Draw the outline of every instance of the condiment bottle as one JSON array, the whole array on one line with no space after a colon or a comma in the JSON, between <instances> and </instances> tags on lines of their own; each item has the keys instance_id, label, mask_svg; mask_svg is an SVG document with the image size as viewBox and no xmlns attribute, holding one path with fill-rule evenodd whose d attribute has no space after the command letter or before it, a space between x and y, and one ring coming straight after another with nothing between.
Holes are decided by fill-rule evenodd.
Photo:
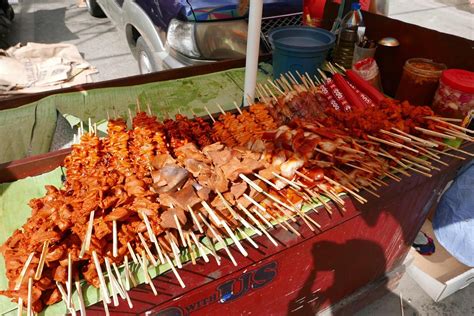
<instances>
[{"instance_id":1,"label":"condiment bottle","mask_svg":"<svg viewBox=\"0 0 474 316\"><path fill-rule=\"evenodd\" d=\"M336 47L333 57L334 61L347 69L351 68L356 43L363 37L365 30L362 14L360 10L361 6L359 2L352 3L351 9L342 20Z\"/></svg>"},{"instance_id":2,"label":"condiment bottle","mask_svg":"<svg viewBox=\"0 0 474 316\"><path fill-rule=\"evenodd\" d=\"M406 61L403 70L403 74L396 93L396 99L403 101L408 101L412 104L419 105L431 105L435 93L438 86L438 82L441 75L442 71L446 69L446 65L433 62L432 60L420 58L413 58Z\"/></svg>"},{"instance_id":3,"label":"condiment bottle","mask_svg":"<svg viewBox=\"0 0 474 316\"><path fill-rule=\"evenodd\" d=\"M432 107L436 113L442 116L456 118L464 118L470 111L474 109L474 72L458 69L451 69L443 71L440 79L440 83L435 95Z\"/></svg>"}]
</instances>

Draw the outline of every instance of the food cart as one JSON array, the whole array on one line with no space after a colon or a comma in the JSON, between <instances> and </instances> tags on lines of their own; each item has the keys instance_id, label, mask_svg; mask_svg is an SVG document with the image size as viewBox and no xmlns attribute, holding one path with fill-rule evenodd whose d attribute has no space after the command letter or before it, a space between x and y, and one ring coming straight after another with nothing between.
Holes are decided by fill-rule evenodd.
<instances>
[{"instance_id":1,"label":"food cart","mask_svg":"<svg viewBox=\"0 0 474 316\"><path fill-rule=\"evenodd\" d=\"M287 314L306 315L325 310L353 312L395 287L404 271L403 262L417 233L447 182L453 178L456 171L465 161L444 157L445 165L441 165L430 177L414 174L409 177L401 175L402 181L386 180L388 186L380 188L377 197L364 193L360 194L369 201L362 205L347 195L343 196L345 210L332 203L330 213L322 207L308 213L309 217L321 226L313 230L299 218L296 224L298 235L277 226L270 230L277 246L264 236L252 237L259 248L244 245L249 255L244 257L235 246L229 248L238 265L234 266L228 256L221 250L219 254L223 260L219 266L215 260L205 264L199 259L195 265L188 262L178 271L187 287L183 288L176 281L171 271L161 274L152 280L159 294L155 296L150 285L142 284L128 292L134 306L132 311L124 300L117 307L108 307L112 315L140 314L167 315L204 315L226 313L230 315L257 314L283 315ZM418 27L384 17L367 13L364 17L370 37L375 39L391 35L399 39L400 46L394 49L380 50L377 59L380 65L384 89L389 95L393 94L400 77L403 63L407 58L421 56L434 59L452 67L474 69L474 62L469 55L471 43L467 40ZM235 60L193 67L81 86L54 92L62 94L73 91L86 91L110 87L119 87L198 76L244 66L244 60ZM43 154L0 165L0 182L11 182L30 176L36 176L52 170L59 166L70 151L66 150ZM2 108L13 108L42 99L52 92L4 100ZM105 310L101 302L87 308L87 315L103 315ZM329 4L326 9L327 22L335 15L336 8ZM473 145L465 145L462 150L472 154L474 149ZM270 56L262 56L261 61L269 60Z\"/></svg>"}]
</instances>

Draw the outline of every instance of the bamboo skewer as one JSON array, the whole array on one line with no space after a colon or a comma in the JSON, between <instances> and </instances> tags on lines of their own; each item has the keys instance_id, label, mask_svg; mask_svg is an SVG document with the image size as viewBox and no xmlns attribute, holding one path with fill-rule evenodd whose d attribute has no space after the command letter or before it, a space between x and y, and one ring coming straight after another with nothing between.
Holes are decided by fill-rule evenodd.
<instances>
[{"instance_id":1,"label":"bamboo skewer","mask_svg":"<svg viewBox=\"0 0 474 316\"><path fill-rule=\"evenodd\" d=\"M17 316L22 316L23 314L23 299L20 297L19 297L17 305Z\"/></svg>"},{"instance_id":2,"label":"bamboo skewer","mask_svg":"<svg viewBox=\"0 0 474 316\"><path fill-rule=\"evenodd\" d=\"M203 258L206 263L209 262L209 259L204 249L203 248L201 243L197 238L194 233L194 232L191 231L189 235L187 236L191 235L192 240L193 240L197 247L199 253L202 258L203 256Z\"/></svg>"},{"instance_id":3,"label":"bamboo skewer","mask_svg":"<svg viewBox=\"0 0 474 316\"><path fill-rule=\"evenodd\" d=\"M150 222L145 212L141 212L141 214L145 223L146 227L149 237L150 241L153 243L158 254L160 263L164 264L164 259L159 245L158 240L153 230ZM154 260L151 260L152 264L156 267L157 265Z\"/></svg>"},{"instance_id":4,"label":"bamboo skewer","mask_svg":"<svg viewBox=\"0 0 474 316\"><path fill-rule=\"evenodd\" d=\"M42 250L37 268L34 276L34 280L38 280L41 278L47 253L48 253L49 247L49 241L45 241L43 244Z\"/></svg>"},{"instance_id":5,"label":"bamboo skewer","mask_svg":"<svg viewBox=\"0 0 474 316\"><path fill-rule=\"evenodd\" d=\"M245 233L245 231L239 228L237 228L238 233L246 239L253 247L257 249L259 248L258 246L249 235Z\"/></svg>"},{"instance_id":6,"label":"bamboo skewer","mask_svg":"<svg viewBox=\"0 0 474 316\"><path fill-rule=\"evenodd\" d=\"M118 282L124 293L126 301L129 306L130 310L131 309L133 308L133 304L128 293L124 283L123 283L120 272L116 264L117 263L112 263L116 276Z\"/></svg>"},{"instance_id":7,"label":"bamboo skewer","mask_svg":"<svg viewBox=\"0 0 474 316\"><path fill-rule=\"evenodd\" d=\"M98 257L94 249L92 252L95 267L99 278L100 286L103 297L105 303L108 304L111 302L108 291L104 276L102 272L102 271Z\"/></svg>"},{"instance_id":8,"label":"bamboo skewer","mask_svg":"<svg viewBox=\"0 0 474 316\"><path fill-rule=\"evenodd\" d=\"M117 231L117 224L116 220L113 220L113 257L117 257L118 255L118 245L117 238L118 240Z\"/></svg>"},{"instance_id":9,"label":"bamboo skewer","mask_svg":"<svg viewBox=\"0 0 474 316\"><path fill-rule=\"evenodd\" d=\"M221 237L221 236L216 233L214 229L205 219L201 213L198 213L199 216L204 224L207 226L211 233L218 242L222 244L226 252L234 266L237 266L237 263L231 253L227 246L227 245Z\"/></svg>"},{"instance_id":10,"label":"bamboo skewer","mask_svg":"<svg viewBox=\"0 0 474 316\"><path fill-rule=\"evenodd\" d=\"M79 281L76 281L74 282L76 291L78 295L79 306L80 314L82 316L86 316L86 312L84 300L81 286Z\"/></svg>"},{"instance_id":11,"label":"bamboo skewer","mask_svg":"<svg viewBox=\"0 0 474 316\"><path fill-rule=\"evenodd\" d=\"M189 235L191 234L187 233L189 234L186 234L186 240L188 248L189 255L191 259L192 264L195 265L196 265L196 257L194 249L194 246L193 248Z\"/></svg>"},{"instance_id":12,"label":"bamboo skewer","mask_svg":"<svg viewBox=\"0 0 474 316\"><path fill-rule=\"evenodd\" d=\"M184 288L186 287L184 283L179 274L172 263L168 255L165 253L164 255L167 263L168 263L173 273L177 279L181 287Z\"/></svg>"},{"instance_id":13,"label":"bamboo skewer","mask_svg":"<svg viewBox=\"0 0 474 316\"><path fill-rule=\"evenodd\" d=\"M436 117L435 117L428 116L424 118L430 119L434 121L441 122L453 128L466 133L474 133L474 131L469 129L455 124L449 123L450 122L462 122L462 120L458 119L451 119Z\"/></svg>"},{"instance_id":14,"label":"bamboo skewer","mask_svg":"<svg viewBox=\"0 0 474 316\"><path fill-rule=\"evenodd\" d=\"M95 210L92 210L89 216L89 220L85 238L84 239L79 256L79 258L82 258L86 251L89 251L93 228L93 223L95 214Z\"/></svg>"},{"instance_id":15,"label":"bamboo skewer","mask_svg":"<svg viewBox=\"0 0 474 316\"><path fill-rule=\"evenodd\" d=\"M175 262L177 267L181 269L182 268L181 257L180 259L181 254L179 249L177 246L177 245L172 237L168 237L171 235L169 234L167 234L167 239L171 247L174 257ZM168 233L167 231L166 233Z\"/></svg>"},{"instance_id":16,"label":"bamboo skewer","mask_svg":"<svg viewBox=\"0 0 474 316\"><path fill-rule=\"evenodd\" d=\"M114 277L113 277L111 269L110 264L107 259L108 258L104 258L105 265L107 274L108 274L108 278L111 289L112 300L113 304L115 307L119 305L117 293L118 292L116 286L114 282Z\"/></svg>"},{"instance_id":17,"label":"bamboo skewer","mask_svg":"<svg viewBox=\"0 0 474 316\"><path fill-rule=\"evenodd\" d=\"M454 140L456 139L456 137L438 132L437 132L419 127L416 127L414 128L424 134L431 136L438 137L445 139L449 139Z\"/></svg>"},{"instance_id":18,"label":"bamboo skewer","mask_svg":"<svg viewBox=\"0 0 474 316\"><path fill-rule=\"evenodd\" d=\"M201 234L204 233L204 232L201 225L196 216L192 208L189 205L187 206L192 218L198 229Z\"/></svg>"},{"instance_id":19,"label":"bamboo skewer","mask_svg":"<svg viewBox=\"0 0 474 316\"><path fill-rule=\"evenodd\" d=\"M127 244L127 247L134 263L137 264L139 263L137 259L137 256L134 251L129 241Z\"/></svg>"},{"instance_id":20,"label":"bamboo skewer","mask_svg":"<svg viewBox=\"0 0 474 316\"><path fill-rule=\"evenodd\" d=\"M147 284L150 285L151 288L154 295L156 296L159 294L158 293L152 279L151 278L148 271L148 262L147 257L145 253L146 252L142 250L140 264L141 264L142 268L145 278ZM137 259L140 258L140 257L137 257ZM173 266L171 263L170 266ZM167 256L166 253L165 256Z\"/></svg>"},{"instance_id":21,"label":"bamboo skewer","mask_svg":"<svg viewBox=\"0 0 474 316\"><path fill-rule=\"evenodd\" d=\"M67 298L66 305L68 309L71 308L71 304L72 286L72 255L69 251L68 255L67 280L66 288L67 290Z\"/></svg>"},{"instance_id":22,"label":"bamboo skewer","mask_svg":"<svg viewBox=\"0 0 474 316\"><path fill-rule=\"evenodd\" d=\"M32 252L28 257L21 271L16 283L14 290L17 291L19 290L23 282L23 280L27 271L28 268L34 256L34 252Z\"/></svg>"},{"instance_id":23,"label":"bamboo skewer","mask_svg":"<svg viewBox=\"0 0 474 316\"><path fill-rule=\"evenodd\" d=\"M28 286L27 303L27 316L32 316L33 313L32 308L32 293L33 279L30 277L28 280Z\"/></svg>"},{"instance_id":24,"label":"bamboo skewer","mask_svg":"<svg viewBox=\"0 0 474 316\"><path fill-rule=\"evenodd\" d=\"M181 239L182 244L185 248L187 246L185 238L182 230L181 225L177 216L176 214L177 213L173 214L174 219L177 227L178 228L178 232Z\"/></svg>"},{"instance_id":25,"label":"bamboo skewer","mask_svg":"<svg viewBox=\"0 0 474 316\"><path fill-rule=\"evenodd\" d=\"M278 246L278 244L275 240L268 232L258 220L251 214L249 210L242 205L243 204L238 203L237 206L245 213L247 217L251 219L263 234L271 241L274 246Z\"/></svg>"},{"instance_id":26,"label":"bamboo skewer","mask_svg":"<svg viewBox=\"0 0 474 316\"><path fill-rule=\"evenodd\" d=\"M413 140L427 147L437 147L437 145L436 144L422 138L409 134L394 127L392 127L392 130L395 131L401 135L408 137Z\"/></svg>"},{"instance_id":27,"label":"bamboo skewer","mask_svg":"<svg viewBox=\"0 0 474 316\"><path fill-rule=\"evenodd\" d=\"M440 142L436 140L431 139L429 140L437 144L445 147L458 152L465 154L469 156L474 157L474 154L463 150L447 144L446 143Z\"/></svg>"},{"instance_id":28,"label":"bamboo skewer","mask_svg":"<svg viewBox=\"0 0 474 316\"><path fill-rule=\"evenodd\" d=\"M156 260L151 252L150 248L148 246L144 237L140 231L138 234L138 235L142 245L146 252L146 253L150 259L151 263L156 267L158 264ZM137 258L138 260L138 257Z\"/></svg>"}]
</instances>

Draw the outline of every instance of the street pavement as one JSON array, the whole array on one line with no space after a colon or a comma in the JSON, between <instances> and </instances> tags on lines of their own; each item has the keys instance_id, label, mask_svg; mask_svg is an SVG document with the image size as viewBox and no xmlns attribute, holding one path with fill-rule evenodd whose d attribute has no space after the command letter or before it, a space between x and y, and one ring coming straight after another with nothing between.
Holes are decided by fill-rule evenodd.
<instances>
[{"instance_id":1,"label":"street pavement","mask_svg":"<svg viewBox=\"0 0 474 316\"><path fill-rule=\"evenodd\" d=\"M68 43L76 45L85 59L99 70L98 74L93 75L94 81L102 81L139 74L138 66L129 49L124 35L120 34L108 18L95 18L89 15L86 8L78 8L75 0L23 0L13 5L16 14L11 33L7 39L12 46L19 42L60 43Z\"/></svg>"}]
</instances>

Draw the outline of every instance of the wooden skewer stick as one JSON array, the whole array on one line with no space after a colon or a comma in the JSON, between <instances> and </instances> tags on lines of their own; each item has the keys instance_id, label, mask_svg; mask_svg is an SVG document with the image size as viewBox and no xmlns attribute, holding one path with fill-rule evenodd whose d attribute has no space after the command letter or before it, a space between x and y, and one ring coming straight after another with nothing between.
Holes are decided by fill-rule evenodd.
<instances>
[{"instance_id":1,"label":"wooden skewer stick","mask_svg":"<svg viewBox=\"0 0 474 316\"><path fill-rule=\"evenodd\" d=\"M148 262L147 257L145 253L146 252L142 250L140 263L142 267L142 271L143 270L146 282L151 288L154 295L157 296L158 294L155 286L152 279L151 278L148 271ZM173 265L171 264L170 264L171 266Z\"/></svg>"},{"instance_id":2,"label":"wooden skewer stick","mask_svg":"<svg viewBox=\"0 0 474 316\"><path fill-rule=\"evenodd\" d=\"M127 254L124 258L124 262L126 274L126 279L128 283L127 286L127 290L130 290L132 286L133 287L137 286L138 284L134 276L130 270L128 257ZM137 261L138 262L138 258ZM136 263L138 264L140 263Z\"/></svg>"},{"instance_id":3,"label":"wooden skewer stick","mask_svg":"<svg viewBox=\"0 0 474 316\"><path fill-rule=\"evenodd\" d=\"M116 276L118 282L123 291L125 298L130 309L134 308L133 307L133 304L129 296L126 288L125 285L122 280L120 272L116 264L117 263L112 263Z\"/></svg>"},{"instance_id":4,"label":"wooden skewer stick","mask_svg":"<svg viewBox=\"0 0 474 316\"><path fill-rule=\"evenodd\" d=\"M34 280L38 280L41 278L47 253L48 253L49 247L49 241L45 241L43 244L42 250L38 265L34 276Z\"/></svg>"},{"instance_id":5,"label":"wooden skewer stick","mask_svg":"<svg viewBox=\"0 0 474 316\"><path fill-rule=\"evenodd\" d=\"M57 281L56 280L56 285L61 295L62 299L66 305L67 298L67 295L65 290L62 285L62 284ZM75 309L73 307L69 307L71 308L68 308L69 312L73 315L76 315ZM67 285L67 280L66 283Z\"/></svg>"},{"instance_id":6,"label":"wooden skewer stick","mask_svg":"<svg viewBox=\"0 0 474 316\"><path fill-rule=\"evenodd\" d=\"M285 95L284 91L281 90L271 79L267 79L267 80L270 84L272 86L282 95Z\"/></svg>"},{"instance_id":7,"label":"wooden skewer stick","mask_svg":"<svg viewBox=\"0 0 474 316\"><path fill-rule=\"evenodd\" d=\"M237 228L238 233L246 239L253 247L257 249L259 248L257 244L255 242L250 236L245 233L245 231L239 228Z\"/></svg>"},{"instance_id":8,"label":"wooden skewer stick","mask_svg":"<svg viewBox=\"0 0 474 316\"><path fill-rule=\"evenodd\" d=\"M81 316L86 316L86 311L85 306L84 299L81 286L79 281L77 280L74 282L76 291L78 295L78 297L80 313Z\"/></svg>"},{"instance_id":9,"label":"wooden skewer stick","mask_svg":"<svg viewBox=\"0 0 474 316\"><path fill-rule=\"evenodd\" d=\"M141 232L139 233L138 234L139 238L146 252L146 253L150 259L151 263L156 267L158 264L156 260L151 252L150 248L148 246L144 237ZM138 257L137 258L138 260Z\"/></svg>"},{"instance_id":10,"label":"wooden skewer stick","mask_svg":"<svg viewBox=\"0 0 474 316\"><path fill-rule=\"evenodd\" d=\"M102 300L104 308L105 314L105 316L110 316L110 313L108 308L108 304L105 299L103 293L100 293L100 296Z\"/></svg>"},{"instance_id":11,"label":"wooden skewer stick","mask_svg":"<svg viewBox=\"0 0 474 316\"><path fill-rule=\"evenodd\" d=\"M192 218L198 229L200 233L204 233L204 232L201 225L196 216L192 208L189 205L187 206Z\"/></svg>"},{"instance_id":12,"label":"wooden skewer stick","mask_svg":"<svg viewBox=\"0 0 474 316\"><path fill-rule=\"evenodd\" d=\"M270 94L276 103L277 101L278 103L278 98L275 96L273 92L268 85L264 84L263 86L265 87Z\"/></svg>"},{"instance_id":13,"label":"wooden skewer stick","mask_svg":"<svg viewBox=\"0 0 474 316\"><path fill-rule=\"evenodd\" d=\"M67 290L67 298L66 305L68 309L71 308L71 303L72 303L71 299L72 291L72 255L69 251L68 256L68 271L66 288Z\"/></svg>"},{"instance_id":14,"label":"wooden skewer stick","mask_svg":"<svg viewBox=\"0 0 474 316\"><path fill-rule=\"evenodd\" d=\"M323 178L334 185L337 185L341 187L346 191L353 195L357 200L363 204L368 202L367 200L352 190L340 183L326 176Z\"/></svg>"},{"instance_id":15,"label":"wooden skewer stick","mask_svg":"<svg viewBox=\"0 0 474 316\"><path fill-rule=\"evenodd\" d=\"M410 134L398 129L394 127L391 128L391 129L401 135L408 137L416 142L420 143L421 144L426 147L437 147L437 145L436 144L424 139Z\"/></svg>"},{"instance_id":16,"label":"wooden skewer stick","mask_svg":"<svg viewBox=\"0 0 474 316\"><path fill-rule=\"evenodd\" d=\"M185 236L187 244L188 247L187 247L191 261L193 265L196 265L196 256L193 245L192 245L190 237L189 238L190 234L188 232Z\"/></svg>"},{"instance_id":17,"label":"wooden skewer stick","mask_svg":"<svg viewBox=\"0 0 474 316\"><path fill-rule=\"evenodd\" d=\"M245 193L244 192L243 196L256 207L264 212L266 212L266 209L257 202L252 198ZM273 225L263 216L258 212L255 211L254 213L266 224L269 229L273 228Z\"/></svg>"},{"instance_id":18,"label":"wooden skewer stick","mask_svg":"<svg viewBox=\"0 0 474 316\"><path fill-rule=\"evenodd\" d=\"M138 264L139 263L137 259L137 257L130 243L131 242L127 242L127 247L131 255L132 259L135 264Z\"/></svg>"},{"instance_id":19,"label":"wooden skewer stick","mask_svg":"<svg viewBox=\"0 0 474 316\"><path fill-rule=\"evenodd\" d=\"M278 244L275 240L268 232L258 220L251 214L249 210L240 203L237 203L238 208L239 208L245 213L247 217L251 219L263 234L264 234L277 248Z\"/></svg>"},{"instance_id":20,"label":"wooden skewer stick","mask_svg":"<svg viewBox=\"0 0 474 316\"><path fill-rule=\"evenodd\" d=\"M117 224L116 220L113 220L113 257L117 257L118 255L118 237L117 228Z\"/></svg>"},{"instance_id":21,"label":"wooden skewer stick","mask_svg":"<svg viewBox=\"0 0 474 316\"><path fill-rule=\"evenodd\" d=\"M153 243L158 254L160 263L164 264L164 258L161 251L157 238L153 230L150 222L145 212L141 212L141 214L145 223L149 237L150 241ZM154 264L153 260L150 261Z\"/></svg>"},{"instance_id":22,"label":"wooden skewer stick","mask_svg":"<svg viewBox=\"0 0 474 316\"><path fill-rule=\"evenodd\" d=\"M390 141L375 137L371 135L367 135L368 138L379 142L384 144L392 146L398 148L404 148L413 152L418 153L418 150L415 149L408 146L394 141Z\"/></svg>"},{"instance_id":23,"label":"wooden skewer stick","mask_svg":"<svg viewBox=\"0 0 474 316\"><path fill-rule=\"evenodd\" d=\"M474 131L459 125L448 123L452 120L450 119L449 120L445 118L443 119L439 117L435 117L427 116L429 117L424 117L426 118L449 125L451 127L467 133L474 133ZM462 120L460 119L452 119L455 122L462 122Z\"/></svg>"},{"instance_id":24,"label":"wooden skewer stick","mask_svg":"<svg viewBox=\"0 0 474 316\"><path fill-rule=\"evenodd\" d=\"M415 127L415 129L423 133L424 134L431 136L437 137L454 140L456 139L456 137L438 132L437 132L419 127Z\"/></svg>"},{"instance_id":25,"label":"wooden skewer stick","mask_svg":"<svg viewBox=\"0 0 474 316\"><path fill-rule=\"evenodd\" d=\"M444 126L437 126L438 129L441 129L447 132L448 134L460 139L467 140L465 141L473 142L474 140L471 136L468 135L464 132L443 127Z\"/></svg>"},{"instance_id":26,"label":"wooden skewer stick","mask_svg":"<svg viewBox=\"0 0 474 316\"><path fill-rule=\"evenodd\" d=\"M121 286L121 279L120 274L117 268L117 273L118 271L117 278L114 274L114 270L112 270L112 266L116 264L115 263L111 264L108 258L105 258L106 267L109 278L109 282L113 288L114 286L116 291L116 292L122 299L126 300L126 296L127 297L125 288Z\"/></svg>"},{"instance_id":27,"label":"wooden skewer stick","mask_svg":"<svg viewBox=\"0 0 474 316\"><path fill-rule=\"evenodd\" d=\"M316 192L315 191L311 191L306 188L302 188L312 197L318 201L323 205L325 209L329 214L330 215L332 215L332 212L331 207L325 202L323 197Z\"/></svg>"},{"instance_id":28,"label":"wooden skewer stick","mask_svg":"<svg viewBox=\"0 0 474 316\"><path fill-rule=\"evenodd\" d=\"M213 222L218 226L222 226L222 224L223 220L221 220L208 204L206 201L201 201L201 204L205 209L208 213Z\"/></svg>"},{"instance_id":29,"label":"wooden skewer stick","mask_svg":"<svg viewBox=\"0 0 474 316\"><path fill-rule=\"evenodd\" d=\"M427 148L424 148L415 144L413 146L420 150L420 152L424 153L429 159L446 166L449 166L449 164L441 160L441 157L435 153L434 153L433 149L428 150Z\"/></svg>"},{"instance_id":30,"label":"wooden skewer stick","mask_svg":"<svg viewBox=\"0 0 474 316\"><path fill-rule=\"evenodd\" d=\"M447 144L446 143L440 142L436 140L431 139L429 140L437 144L445 147L458 152L465 154L469 156L474 157L474 154L463 150Z\"/></svg>"},{"instance_id":31,"label":"wooden skewer stick","mask_svg":"<svg viewBox=\"0 0 474 316\"><path fill-rule=\"evenodd\" d=\"M397 134L381 129L380 132L387 135L400 139L407 142L412 142L412 139L406 136L401 135Z\"/></svg>"},{"instance_id":32,"label":"wooden skewer stick","mask_svg":"<svg viewBox=\"0 0 474 316\"><path fill-rule=\"evenodd\" d=\"M223 115L227 114L226 113L226 112L222 107L220 104L216 103L217 106Z\"/></svg>"},{"instance_id":33,"label":"wooden skewer stick","mask_svg":"<svg viewBox=\"0 0 474 316\"><path fill-rule=\"evenodd\" d=\"M276 190L278 191L282 189L275 184L269 180L260 175L256 173L254 173L252 174L260 180L264 182L268 185L272 187Z\"/></svg>"},{"instance_id":34,"label":"wooden skewer stick","mask_svg":"<svg viewBox=\"0 0 474 316\"><path fill-rule=\"evenodd\" d=\"M172 237L168 237L173 235L167 234L167 239L170 244L172 251L174 255L175 262L177 267L181 269L182 268L181 257L181 253L175 241Z\"/></svg>"},{"instance_id":35,"label":"wooden skewer stick","mask_svg":"<svg viewBox=\"0 0 474 316\"><path fill-rule=\"evenodd\" d=\"M193 231L190 232L191 237L196 245L198 249L198 251L201 257L203 257L203 258L206 263L209 262L209 259L204 249L203 250L203 246L200 241L199 241Z\"/></svg>"},{"instance_id":36,"label":"wooden skewer stick","mask_svg":"<svg viewBox=\"0 0 474 316\"><path fill-rule=\"evenodd\" d=\"M233 102L235 108L236 108L240 115L242 115L243 112L242 111L238 105L236 101ZM250 101L249 104L251 104Z\"/></svg>"},{"instance_id":37,"label":"wooden skewer stick","mask_svg":"<svg viewBox=\"0 0 474 316\"><path fill-rule=\"evenodd\" d=\"M280 175L275 172L272 172L273 175L277 178L286 183L297 190L300 191L302 190L302 188L294 182Z\"/></svg>"},{"instance_id":38,"label":"wooden skewer stick","mask_svg":"<svg viewBox=\"0 0 474 316\"><path fill-rule=\"evenodd\" d=\"M435 116L436 117L430 116L426 116L425 118L433 119L437 119L442 121L445 122L457 122L459 123L463 121L462 119L452 118L441 117Z\"/></svg>"},{"instance_id":39,"label":"wooden skewer stick","mask_svg":"<svg viewBox=\"0 0 474 316\"><path fill-rule=\"evenodd\" d=\"M427 177L430 177L431 179L432 175L431 174L417 169L409 165L408 164L407 168L414 171Z\"/></svg>"},{"instance_id":40,"label":"wooden skewer stick","mask_svg":"<svg viewBox=\"0 0 474 316\"><path fill-rule=\"evenodd\" d=\"M118 299L116 286L114 282L114 279L110 265L110 264L107 258L104 258L104 260L109 281L111 288L112 300L113 304L115 307L119 305Z\"/></svg>"},{"instance_id":41,"label":"wooden skewer stick","mask_svg":"<svg viewBox=\"0 0 474 316\"><path fill-rule=\"evenodd\" d=\"M243 256L247 257L248 255L247 251L244 249L239 240L232 231L228 225L225 221L222 221L223 226L227 233L231 238Z\"/></svg>"},{"instance_id":42,"label":"wooden skewer stick","mask_svg":"<svg viewBox=\"0 0 474 316\"><path fill-rule=\"evenodd\" d=\"M199 217L200 217L202 222L207 226L211 233L218 242L222 244L227 254L234 265L235 266L237 266L237 263L231 253L226 244L219 234L216 233L216 232L210 223L207 222L207 221L201 213L198 213Z\"/></svg>"},{"instance_id":43,"label":"wooden skewer stick","mask_svg":"<svg viewBox=\"0 0 474 316\"><path fill-rule=\"evenodd\" d=\"M20 297L19 296L17 307L17 316L23 316L23 299Z\"/></svg>"},{"instance_id":44,"label":"wooden skewer stick","mask_svg":"<svg viewBox=\"0 0 474 316\"><path fill-rule=\"evenodd\" d=\"M187 247L186 241L183 233L181 225L177 216L176 213L173 215L177 228L178 228L178 232L180 236L182 244L185 247Z\"/></svg>"},{"instance_id":45,"label":"wooden skewer stick","mask_svg":"<svg viewBox=\"0 0 474 316\"><path fill-rule=\"evenodd\" d=\"M208 109L207 106L204 106L204 108L208 115L214 124L216 122L214 118Z\"/></svg>"},{"instance_id":46,"label":"wooden skewer stick","mask_svg":"<svg viewBox=\"0 0 474 316\"><path fill-rule=\"evenodd\" d=\"M223 203L226 208L227 208L234 219L237 219L237 215L235 211L232 208L228 202L224 197L219 190L216 190L216 192L219 197Z\"/></svg>"},{"instance_id":47,"label":"wooden skewer stick","mask_svg":"<svg viewBox=\"0 0 474 316\"><path fill-rule=\"evenodd\" d=\"M16 283L14 290L17 291L20 289L22 283L28 268L33 258L35 253L33 252L32 252L27 259L21 271Z\"/></svg>"},{"instance_id":48,"label":"wooden skewer stick","mask_svg":"<svg viewBox=\"0 0 474 316\"><path fill-rule=\"evenodd\" d=\"M92 252L95 267L99 278L101 291L102 292L104 301L108 304L110 304L111 300L110 299L109 294L105 280L105 278L102 271L98 257L94 249Z\"/></svg>"},{"instance_id":49,"label":"wooden skewer stick","mask_svg":"<svg viewBox=\"0 0 474 316\"><path fill-rule=\"evenodd\" d=\"M243 224L245 228L250 229L256 234L260 236L262 236L263 235L261 231L257 228L252 225L246 220L242 217L243 216L238 215L238 220Z\"/></svg>"},{"instance_id":50,"label":"wooden skewer stick","mask_svg":"<svg viewBox=\"0 0 474 316\"><path fill-rule=\"evenodd\" d=\"M86 251L89 251L90 247L90 243L92 235L93 227L93 223L95 214L95 210L92 210L89 217L88 227L87 228L86 235L83 242L79 256L79 258L82 258Z\"/></svg>"},{"instance_id":51,"label":"wooden skewer stick","mask_svg":"<svg viewBox=\"0 0 474 316\"><path fill-rule=\"evenodd\" d=\"M164 254L166 260L170 267L173 273L177 279L181 287L184 288L186 287L184 283L179 274L172 263L167 253Z\"/></svg>"},{"instance_id":52,"label":"wooden skewer stick","mask_svg":"<svg viewBox=\"0 0 474 316\"><path fill-rule=\"evenodd\" d=\"M27 316L32 316L33 313L32 308L32 293L33 279L30 277L28 280L28 286L27 303Z\"/></svg>"},{"instance_id":53,"label":"wooden skewer stick","mask_svg":"<svg viewBox=\"0 0 474 316\"><path fill-rule=\"evenodd\" d=\"M326 151L318 148L316 147L313 149L317 152L321 153L330 157L331 157L335 156L333 154Z\"/></svg>"}]
</instances>

